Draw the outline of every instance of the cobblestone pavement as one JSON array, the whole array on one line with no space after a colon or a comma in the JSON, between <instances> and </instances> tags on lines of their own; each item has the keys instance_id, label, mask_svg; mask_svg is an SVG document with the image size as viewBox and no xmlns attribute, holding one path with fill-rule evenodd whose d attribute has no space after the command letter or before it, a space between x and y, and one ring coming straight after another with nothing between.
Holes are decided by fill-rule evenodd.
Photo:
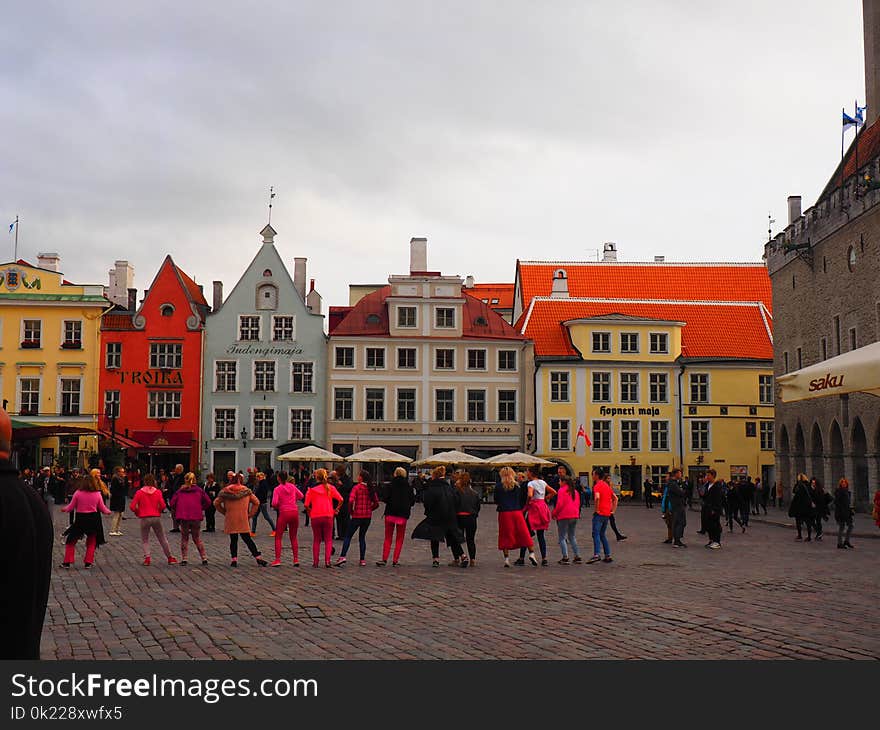
<instances>
[{"instance_id":1,"label":"cobblestone pavement","mask_svg":"<svg viewBox=\"0 0 880 730\"><path fill-rule=\"evenodd\" d=\"M136 519L123 522L125 534L100 549L94 569L82 569L83 545L78 546L78 564L68 572L55 567L42 647L45 659L312 659L433 658L443 659L592 658L880 658L879 540L855 541L856 550L837 550L835 536L829 533L823 542L795 542L791 532L769 524L755 524L746 534L725 532L723 550L704 550L697 512L688 513L687 550L661 544L666 532L657 510L627 504L619 510L618 523L629 539L612 544L613 564L559 566L554 524L548 534L550 567L503 568L496 546L497 524L494 509L487 504L479 521L478 566L464 570L447 567L431 568L428 543L406 539L401 567L375 567L382 540L381 515L375 519L368 535L367 567L358 567L356 543L344 569L311 568L311 529L300 529L302 567L293 569L288 547L283 568L258 568L248 555L235 572L229 567L227 538L221 533L205 535L211 565L168 566L154 544L152 568L143 567ZM256 540L267 556L273 551L265 522ZM581 546L590 545L588 520L578 526ZM56 565L64 547L56 541ZM176 533L171 546L179 556ZM418 508L409 530L421 516Z\"/></svg>"}]
</instances>

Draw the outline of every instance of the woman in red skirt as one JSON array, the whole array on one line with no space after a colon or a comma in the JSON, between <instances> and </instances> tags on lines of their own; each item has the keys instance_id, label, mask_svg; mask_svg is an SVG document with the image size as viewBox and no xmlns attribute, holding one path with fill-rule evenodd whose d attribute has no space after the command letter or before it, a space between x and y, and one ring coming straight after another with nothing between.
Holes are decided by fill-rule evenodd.
<instances>
[{"instance_id":1,"label":"woman in red skirt","mask_svg":"<svg viewBox=\"0 0 880 730\"><path fill-rule=\"evenodd\" d=\"M529 528L536 533L541 555L541 566L548 566L545 532L549 527L551 516L550 510L547 502L556 495L556 491L543 480L537 467L529 467L528 471L527 498L526 511ZM524 564L525 550L521 549L518 564Z\"/></svg>"},{"instance_id":2,"label":"woman in red skirt","mask_svg":"<svg viewBox=\"0 0 880 730\"><path fill-rule=\"evenodd\" d=\"M522 512L527 500L527 494L526 487L517 482L515 472L509 466L500 470L500 483L494 491L494 500L497 506L498 518L498 547L504 554L504 568L510 568L509 555L510 549L525 548L529 550L529 560L534 567L538 565L533 549L533 543Z\"/></svg>"}]
</instances>

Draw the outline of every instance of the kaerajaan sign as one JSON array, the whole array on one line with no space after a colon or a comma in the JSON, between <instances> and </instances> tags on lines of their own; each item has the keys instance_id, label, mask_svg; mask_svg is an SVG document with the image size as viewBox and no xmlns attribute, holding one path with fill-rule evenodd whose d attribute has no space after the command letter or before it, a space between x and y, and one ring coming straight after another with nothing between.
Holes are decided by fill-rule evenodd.
<instances>
[{"instance_id":1,"label":"kaerajaan sign","mask_svg":"<svg viewBox=\"0 0 880 730\"><path fill-rule=\"evenodd\" d=\"M811 380L809 384L809 392L817 392L825 389L842 387L844 383L844 375L838 375L832 376L830 373L822 378Z\"/></svg>"}]
</instances>

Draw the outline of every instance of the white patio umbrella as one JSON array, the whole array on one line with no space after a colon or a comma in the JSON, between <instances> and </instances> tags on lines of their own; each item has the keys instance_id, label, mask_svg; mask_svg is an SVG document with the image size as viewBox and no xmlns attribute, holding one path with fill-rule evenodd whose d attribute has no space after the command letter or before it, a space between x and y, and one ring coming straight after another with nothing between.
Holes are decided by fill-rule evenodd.
<instances>
[{"instance_id":1,"label":"white patio umbrella","mask_svg":"<svg viewBox=\"0 0 880 730\"><path fill-rule=\"evenodd\" d=\"M277 457L278 461L303 462L329 462L344 461L343 457L319 447L310 445L305 447L288 452Z\"/></svg>"},{"instance_id":2,"label":"white patio umbrella","mask_svg":"<svg viewBox=\"0 0 880 730\"><path fill-rule=\"evenodd\" d=\"M484 464L496 467L517 467L540 466L555 466L557 463L533 455L522 452L515 452L508 454L502 454L491 457L485 460Z\"/></svg>"},{"instance_id":3,"label":"white patio umbrella","mask_svg":"<svg viewBox=\"0 0 880 730\"><path fill-rule=\"evenodd\" d=\"M782 376L777 379L782 401L789 402L856 392L862 392L880 396L880 342L876 342Z\"/></svg>"},{"instance_id":4,"label":"white patio umbrella","mask_svg":"<svg viewBox=\"0 0 880 730\"><path fill-rule=\"evenodd\" d=\"M346 457L345 461L349 462L366 463L411 463L412 459L396 452L380 447L369 448Z\"/></svg>"},{"instance_id":5,"label":"white patio umbrella","mask_svg":"<svg viewBox=\"0 0 880 730\"><path fill-rule=\"evenodd\" d=\"M416 466L457 466L482 465L486 463L484 459L456 450L437 453L413 463Z\"/></svg>"}]
</instances>

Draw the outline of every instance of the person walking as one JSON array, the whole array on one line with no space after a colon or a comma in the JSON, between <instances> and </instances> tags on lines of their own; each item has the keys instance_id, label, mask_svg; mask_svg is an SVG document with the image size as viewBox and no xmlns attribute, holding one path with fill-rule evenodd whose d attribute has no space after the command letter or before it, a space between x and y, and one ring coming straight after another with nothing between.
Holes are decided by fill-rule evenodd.
<instances>
[{"instance_id":1,"label":"person walking","mask_svg":"<svg viewBox=\"0 0 880 730\"><path fill-rule=\"evenodd\" d=\"M281 563L282 545L285 532L289 532L289 538L293 556L293 567L299 567L298 533L299 521L299 515L298 502L304 500L304 496L297 486L289 481L289 474L283 471L277 474L279 484L273 489L271 505L277 511L278 519L275 531L275 557L270 567L279 567Z\"/></svg>"},{"instance_id":2,"label":"person walking","mask_svg":"<svg viewBox=\"0 0 880 730\"><path fill-rule=\"evenodd\" d=\"M180 561L181 565L187 565L188 544L191 536L194 545L199 553L203 566L208 564L206 552L201 536L201 524L206 510L212 506L210 498L203 488L197 484L194 472L187 472L184 478L184 484L172 496L170 507L174 513L180 527Z\"/></svg>"},{"instance_id":3,"label":"person walking","mask_svg":"<svg viewBox=\"0 0 880 730\"><path fill-rule=\"evenodd\" d=\"M651 509L653 508L653 484L652 480L646 478L643 484L643 494L646 508Z\"/></svg>"},{"instance_id":4,"label":"person walking","mask_svg":"<svg viewBox=\"0 0 880 730\"><path fill-rule=\"evenodd\" d=\"M205 532L215 533L215 524L216 510L213 505L213 501L219 496L220 486L216 481L213 472L210 472L206 475L204 489L211 503L209 507L205 509Z\"/></svg>"},{"instance_id":5,"label":"person walking","mask_svg":"<svg viewBox=\"0 0 880 730\"><path fill-rule=\"evenodd\" d=\"M682 541L687 519L687 490L681 479L682 472L680 468L673 468L667 489L669 506L672 516L673 540L672 544L674 548L683 548L688 547Z\"/></svg>"},{"instance_id":6,"label":"person walking","mask_svg":"<svg viewBox=\"0 0 880 730\"><path fill-rule=\"evenodd\" d=\"M587 562L592 564L601 561L608 563L612 562L611 550L605 533L612 515L618 504L618 498L606 480L603 470L597 468L592 470L594 512L592 522L592 531L594 554ZM600 545L604 553L604 557L600 557ZM684 500L687 497L682 489Z\"/></svg>"},{"instance_id":7,"label":"person walking","mask_svg":"<svg viewBox=\"0 0 880 730\"><path fill-rule=\"evenodd\" d=\"M777 481L774 486L775 486L775 502L778 502L779 509L783 509L784 486L781 481Z\"/></svg>"},{"instance_id":8,"label":"person walking","mask_svg":"<svg viewBox=\"0 0 880 730\"><path fill-rule=\"evenodd\" d=\"M125 472L122 466L115 466L109 488L110 494L109 507L112 513L111 529L109 533L110 536L122 536L121 523L126 506L126 499L128 495L128 484L126 479Z\"/></svg>"},{"instance_id":9,"label":"person walking","mask_svg":"<svg viewBox=\"0 0 880 730\"><path fill-rule=\"evenodd\" d=\"M407 471L402 467L396 467L393 476L384 499L386 505L384 515L385 534L382 552L382 559L376 562L376 566L385 567L391 552L392 541L396 533L392 566L398 566L404 540L406 523L411 515L412 506L415 501L415 490L407 478Z\"/></svg>"},{"instance_id":10,"label":"person walking","mask_svg":"<svg viewBox=\"0 0 880 730\"><path fill-rule=\"evenodd\" d=\"M333 477L337 490L344 502L336 515L336 539L343 540L348 531L348 524L350 519L349 502L350 493L353 487L353 481L347 472L347 468L345 464L340 464L335 469L332 475L327 475Z\"/></svg>"},{"instance_id":11,"label":"person walking","mask_svg":"<svg viewBox=\"0 0 880 730\"><path fill-rule=\"evenodd\" d=\"M738 484L740 517L742 532L745 533L748 526L755 496L754 489L754 484L750 478L745 479L741 479Z\"/></svg>"},{"instance_id":12,"label":"person walking","mask_svg":"<svg viewBox=\"0 0 880 730\"><path fill-rule=\"evenodd\" d=\"M517 481L516 474L511 467L503 467L499 473L499 482L494 491L494 497L498 518L498 549L502 551L505 569L510 567L509 550L526 548L529 554L528 559L533 566L537 566L538 562L533 550L533 541L526 523L523 511L528 498L526 485ZM524 565L524 561L516 560L515 564Z\"/></svg>"},{"instance_id":13,"label":"person walking","mask_svg":"<svg viewBox=\"0 0 880 730\"><path fill-rule=\"evenodd\" d=\"M378 508L379 504L378 495L368 473L362 470L358 473L357 481L349 494L349 512L350 516L348 530L344 539L340 556L335 564L340 568L347 563L347 553L354 535L357 531L359 541L360 567L365 566L366 542L366 533L371 523L372 512Z\"/></svg>"},{"instance_id":14,"label":"person walking","mask_svg":"<svg viewBox=\"0 0 880 730\"><path fill-rule=\"evenodd\" d=\"M177 560L172 554L160 517L161 513L167 508L161 491L157 488L155 476L151 473L147 473L144 477L142 486L135 494L130 504L129 508L139 520L139 524L144 557L143 565L151 566L150 532L152 529L169 564L176 564Z\"/></svg>"},{"instance_id":15,"label":"person walking","mask_svg":"<svg viewBox=\"0 0 880 730\"><path fill-rule=\"evenodd\" d=\"M306 513L310 518L313 536L313 568L319 567L320 548L323 543L325 554L324 564L326 568L331 568L331 561L334 517L338 515L344 501L339 491L329 481L328 473L326 469L321 468L316 470L313 476L314 484L305 494L304 506Z\"/></svg>"},{"instance_id":16,"label":"person walking","mask_svg":"<svg viewBox=\"0 0 880 730\"><path fill-rule=\"evenodd\" d=\"M467 547L470 567L476 567L476 548L475 537L477 530L477 524L481 503L480 495L472 488L470 476L467 471L461 470L454 475L454 483L456 494L456 517L458 526L464 536Z\"/></svg>"},{"instance_id":17,"label":"person walking","mask_svg":"<svg viewBox=\"0 0 880 730\"><path fill-rule=\"evenodd\" d=\"M664 486L662 492L660 505L661 511L661 517L666 525L667 531L667 536L662 544L672 544L673 540L673 518L671 509L669 503L669 496L668 489L671 476L667 471Z\"/></svg>"},{"instance_id":18,"label":"person walking","mask_svg":"<svg viewBox=\"0 0 880 730\"><path fill-rule=\"evenodd\" d=\"M580 517L580 491L576 486L575 480L569 477L563 480L557 493L556 503L551 516L557 521L558 540L562 556L558 563L563 566L571 563L578 564L582 562L579 552L575 534L578 521ZM572 553L572 559L569 558L569 549Z\"/></svg>"},{"instance_id":19,"label":"person walking","mask_svg":"<svg viewBox=\"0 0 880 730\"><path fill-rule=\"evenodd\" d=\"M556 491L541 478L538 467L533 466L528 468L527 473L528 478L527 489L526 519L530 529L535 532L541 555L541 565L545 567L548 565L545 532L549 527L551 515L548 503L556 495ZM520 548L520 560L524 561L527 548Z\"/></svg>"},{"instance_id":20,"label":"person walking","mask_svg":"<svg viewBox=\"0 0 880 730\"><path fill-rule=\"evenodd\" d=\"M723 530L721 520L723 509L723 499L721 482L716 481L717 475L715 469L709 469L706 474L704 485L703 512L705 530L709 539L706 547L710 549L721 549L721 538Z\"/></svg>"},{"instance_id":21,"label":"person walking","mask_svg":"<svg viewBox=\"0 0 880 730\"><path fill-rule=\"evenodd\" d=\"M261 472L257 472L254 477L254 493L259 503L259 507L257 511L251 519L250 537L255 537L258 518L261 514L267 523L269 523L271 530L270 536L275 537L276 525L268 510L270 483L265 473Z\"/></svg>"},{"instance_id":22,"label":"person walking","mask_svg":"<svg viewBox=\"0 0 880 730\"><path fill-rule=\"evenodd\" d=\"M263 559L260 551L251 536L248 521L253 518L259 508L259 501L251 489L245 486L243 475L237 475L232 483L223 488L214 502L215 509L225 517L224 526L224 532L229 535L231 560L230 567L238 568L238 542L240 537L256 561L259 567L265 567L268 563Z\"/></svg>"},{"instance_id":23,"label":"person walking","mask_svg":"<svg viewBox=\"0 0 880 730\"><path fill-rule=\"evenodd\" d=\"M454 490L445 478L446 472L445 467L441 465L433 469L423 495L425 518L413 531L412 538L430 540L433 567L439 567L439 544L444 541L452 552L454 561L451 565L468 568L469 561L461 547L462 537L457 524L456 515L456 500Z\"/></svg>"},{"instance_id":24,"label":"person walking","mask_svg":"<svg viewBox=\"0 0 880 730\"><path fill-rule=\"evenodd\" d=\"M823 533L823 521L827 521L830 516L830 505L834 502L834 497L825 490L821 480L814 477L810 483L810 495L813 501L815 518L814 526L815 530L814 537L815 541L821 541Z\"/></svg>"},{"instance_id":25,"label":"person walking","mask_svg":"<svg viewBox=\"0 0 880 730\"><path fill-rule=\"evenodd\" d=\"M733 532L733 522L735 522L742 528L742 532L745 532L745 527L740 517L741 513L741 503L739 487L739 483L733 479L726 484L725 497L725 514L729 531Z\"/></svg>"},{"instance_id":26,"label":"person walking","mask_svg":"<svg viewBox=\"0 0 880 730\"><path fill-rule=\"evenodd\" d=\"M812 538L812 532L815 521L815 508L810 491L809 478L801 472L797 477L796 483L792 493L792 498L788 513L789 517L795 518L796 523L797 535L795 539L798 541L802 540L802 527L806 526L807 532L806 542L810 542Z\"/></svg>"},{"instance_id":27,"label":"person walking","mask_svg":"<svg viewBox=\"0 0 880 730\"><path fill-rule=\"evenodd\" d=\"M99 477L90 474L81 478L70 502L61 509L65 512L74 514L74 522L65 530L66 540L65 554L60 567L69 568L75 560L75 546L80 537L86 537L86 549L84 559L84 568L90 568L94 565L96 548L105 543L101 514L112 514L104 502L102 488L103 484Z\"/></svg>"},{"instance_id":28,"label":"person walking","mask_svg":"<svg viewBox=\"0 0 880 730\"><path fill-rule=\"evenodd\" d=\"M172 499L177 490L183 486L185 477L184 472L184 468L182 464L176 464L167 482L167 492L165 497L166 503L170 505ZM171 533L180 532L180 528L179 521L169 506L173 522Z\"/></svg>"},{"instance_id":29,"label":"person walking","mask_svg":"<svg viewBox=\"0 0 880 730\"><path fill-rule=\"evenodd\" d=\"M846 478L841 478L835 491L834 498L834 510L835 520L838 524L838 541L837 545L838 549L855 549L850 540L853 527L853 511L849 483Z\"/></svg>"}]
</instances>

